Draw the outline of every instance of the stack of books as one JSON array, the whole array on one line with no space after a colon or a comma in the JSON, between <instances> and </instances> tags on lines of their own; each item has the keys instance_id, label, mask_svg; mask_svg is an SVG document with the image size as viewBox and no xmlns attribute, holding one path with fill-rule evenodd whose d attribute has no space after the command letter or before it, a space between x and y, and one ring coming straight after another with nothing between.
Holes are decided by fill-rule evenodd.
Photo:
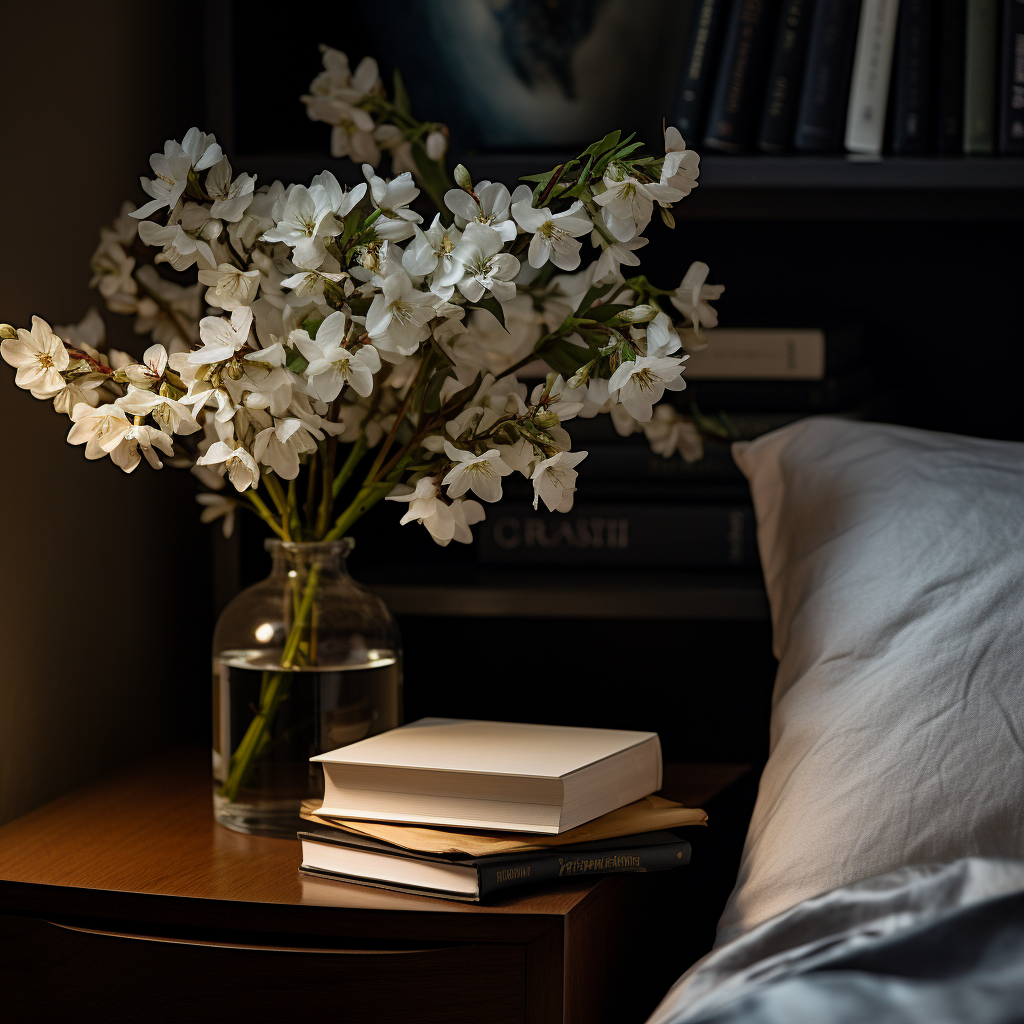
<instances>
[{"instance_id":1,"label":"stack of books","mask_svg":"<svg viewBox=\"0 0 1024 1024\"><path fill-rule=\"evenodd\" d=\"M498 891L530 883L584 875L662 870L687 864L690 845L666 829L705 824L707 815L653 795L661 785L661 749L655 733L428 718L312 758L323 765L326 792L322 806L304 805L302 815L311 825L300 833L303 873L393 890L477 902Z\"/></svg>"},{"instance_id":2,"label":"stack of books","mask_svg":"<svg viewBox=\"0 0 1024 1024\"><path fill-rule=\"evenodd\" d=\"M510 565L754 570L759 563L755 540L755 520L748 485L732 459L730 440L706 438L702 459L688 463L678 452L667 458L653 451L643 433L619 437L608 415L588 419L575 418L565 423L575 450L589 453L579 465L579 489L572 509L564 514L532 509L532 485L511 476L504 481L508 499L477 528L478 557L483 564ZM719 329L709 332L709 347L691 355L685 366L686 390L668 394L682 412L725 413L733 439L749 440L810 414L858 412L871 390L871 373L865 358L862 332L856 328L829 329Z\"/></svg>"},{"instance_id":3,"label":"stack of books","mask_svg":"<svg viewBox=\"0 0 1024 1024\"><path fill-rule=\"evenodd\" d=\"M930 153L979 155L1024 153L1024 6L1017 0L696 0L684 54L675 123L691 146L726 152L837 152L908 155Z\"/></svg>"}]
</instances>

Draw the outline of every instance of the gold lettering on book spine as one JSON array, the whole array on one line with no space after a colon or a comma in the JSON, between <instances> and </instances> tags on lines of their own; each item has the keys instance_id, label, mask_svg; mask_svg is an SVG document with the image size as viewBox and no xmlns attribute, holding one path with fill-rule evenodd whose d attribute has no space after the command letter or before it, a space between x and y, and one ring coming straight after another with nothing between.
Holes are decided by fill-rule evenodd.
<instances>
[{"instance_id":1,"label":"gold lettering on book spine","mask_svg":"<svg viewBox=\"0 0 1024 1024\"><path fill-rule=\"evenodd\" d=\"M527 865L500 870L496 873L496 881L501 882L516 879L529 877L531 870L531 866Z\"/></svg>"},{"instance_id":2,"label":"gold lettering on book spine","mask_svg":"<svg viewBox=\"0 0 1024 1024\"><path fill-rule=\"evenodd\" d=\"M641 868L641 861L639 856L633 855L613 855L599 858L570 860L558 859L559 869L558 873L559 877L600 871L617 870L632 868Z\"/></svg>"}]
</instances>

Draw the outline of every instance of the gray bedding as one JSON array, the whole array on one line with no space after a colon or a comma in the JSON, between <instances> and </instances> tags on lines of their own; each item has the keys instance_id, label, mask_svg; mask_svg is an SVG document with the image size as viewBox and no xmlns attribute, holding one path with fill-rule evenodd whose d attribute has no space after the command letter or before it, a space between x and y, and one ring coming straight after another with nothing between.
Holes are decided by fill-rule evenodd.
<instances>
[{"instance_id":1,"label":"gray bedding","mask_svg":"<svg viewBox=\"0 0 1024 1024\"><path fill-rule=\"evenodd\" d=\"M1016 1024L1024 1021L1024 860L971 857L950 864L910 867L845 886L805 901L712 952L687 972L666 996L647 1024L863 1024Z\"/></svg>"}]
</instances>

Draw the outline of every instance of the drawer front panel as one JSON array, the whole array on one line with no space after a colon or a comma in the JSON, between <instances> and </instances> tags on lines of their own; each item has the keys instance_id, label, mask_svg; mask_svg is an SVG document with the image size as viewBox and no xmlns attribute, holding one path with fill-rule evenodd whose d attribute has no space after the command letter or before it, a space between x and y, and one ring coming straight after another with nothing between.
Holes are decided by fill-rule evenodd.
<instances>
[{"instance_id":1,"label":"drawer front panel","mask_svg":"<svg viewBox=\"0 0 1024 1024\"><path fill-rule=\"evenodd\" d=\"M169 940L71 928L37 919L0 915L0 1009L6 1018L29 1024L34 1021L173 1022L183 1024L244 1020L249 1024L277 1021L330 1022L334 1024L455 1024L486 1021L498 1024L521 1024L525 1015L525 947L518 945L465 945L423 950L324 950Z\"/></svg>"}]
</instances>

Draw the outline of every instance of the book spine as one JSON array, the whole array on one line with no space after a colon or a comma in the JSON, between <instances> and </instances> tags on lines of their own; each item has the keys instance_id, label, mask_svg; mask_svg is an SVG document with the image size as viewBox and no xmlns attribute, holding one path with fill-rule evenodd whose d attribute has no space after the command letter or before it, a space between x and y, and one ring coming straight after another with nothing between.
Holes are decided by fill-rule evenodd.
<instances>
[{"instance_id":1,"label":"book spine","mask_svg":"<svg viewBox=\"0 0 1024 1024\"><path fill-rule=\"evenodd\" d=\"M580 505L565 514L535 511L529 506L508 505L486 521L478 535L478 551L481 562L492 563L611 566L756 566L753 509L748 505L690 505L646 504Z\"/></svg>"},{"instance_id":2,"label":"book spine","mask_svg":"<svg viewBox=\"0 0 1024 1024\"><path fill-rule=\"evenodd\" d=\"M1002 59L1000 78L1000 116L999 151L1003 154L1024 154L1024 0L1003 0Z\"/></svg>"},{"instance_id":3,"label":"book spine","mask_svg":"<svg viewBox=\"0 0 1024 1024\"><path fill-rule=\"evenodd\" d=\"M901 0L897 38L897 50L895 68L893 152L898 155L913 155L927 152L931 135L929 104L931 93L932 27L932 0Z\"/></svg>"},{"instance_id":4,"label":"book spine","mask_svg":"<svg viewBox=\"0 0 1024 1024\"><path fill-rule=\"evenodd\" d=\"M965 155L991 155L995 149L995 95L998 21L997 12L997 0L967 0L966 54L964 101L963 148Z\"/></svg>"},{"instance_id":5,"label":"book spine","mask_svg":"<svg viewBox=\"0 0 1024 1024\"><path fill-rule=\"evenodd\" d=\"M742 152L752 147L755 138L767 63L770 53L776 6L774 0L737 0L730 18L709 115L707 132L703 141L704 147L729 152Z\"/></svg>"},{"instance_id":6,"label":"book spine","mask_svg":"<svg viewBox=\"0 0 1024 1024\"><path fill-rule=\"evenodd\" d=\"M767 80L766 93L758 134L758 148L765 153L783 153L791 147L810 31L812 0L784 0L780 14Z\"/></svg>"},{"instance_id":7,"label":"book spine","mask_svg":"<svg viewBox=\"0 0 1024 1024\"><path fill-rule=\"evenodd\" d=\"M815 6L808 48L807 68L802 88L793 147L808 152L831 152L839 149L842 142L853 57L856 42L860 0L818 0Z\"/></svg>"},{"instance_id":8,"label":"book spine","mask_svg":"<svg viewBox=\"0 0 1024 1024\"><path fill-rule=\"evenodd\" d=\"M883 147L887 103L895 40L899 0L864 0L861 10L846 123L845 144L848 151L869 155L880 155Z\"/></svg>"},{"instance_id":9,"label":"book spine","mask_svg":"<svg viewBox=\"0 0 1024 1024\"><path fill-rule=\"evenodd\" d=\"M839 411L860 400L868 393L871 385L871 367L862 367L843 374L817 381L777 380L770 381L716 380L695 380L684 391L675 393L671 399L681 407L686 407L692 400L705 413L717 410L759 412L765 411L819 413Z\"/></svg>"},{"instance_id":10,"label":"book spine","mask_svg":"<svg viewBox=\"0 0 1024 1024\"><path fill-rule=\"evenodd\" d=\"M588 444L586 461L579 468L588 485L599 482L680 481L704 481L744 483L745 479L732 458L730 447L726 444L707 442L704 446L704 457L694 462L687 462L677 454L666 458L645 447L610 443Z\"/></svg>"},{"instance_id":11,"label":"book spine","mask_svg":"<svg viewBox=\"0 0 1024 1024\"><path fill-rule=\"evenodd\" d=\"M713 73L720 44L729 0L698 0L693 13L689 37L685 52L675 114L673 120L685 140L699 138L704 128L705 115L713 82Z\"/></svg>"},{"instance_id":12,"label":"book spine","mask_svg":"<svg viewBox=\"0 0 1024 1024\"><path fill-rule=\"evenodd\" d=\"M963 128L965 73L966 0L941 0L938 7L935 56L936 82L935 131L935 151L944 155L957 155L963 152Z\"/></svg>"},{"instance_id":13,"label":"book spine","mask_svg":"<svg viewBox=\"0 0 1024 1024\"><path fill-rule=\"evenodd\" d=\"M501 863L490 865L483 864L478 867L480 895L482 899L497 891L530 883L550 881L555 879L614 873L633 873L665 870L683 866L689 862L691 849L688 842L681 840L674 843L632 847L578 851L560 853L555 850L548 856L539 856L535 853L528 854L519 859L502 858Z\"/></svg>"}]
</instances>

